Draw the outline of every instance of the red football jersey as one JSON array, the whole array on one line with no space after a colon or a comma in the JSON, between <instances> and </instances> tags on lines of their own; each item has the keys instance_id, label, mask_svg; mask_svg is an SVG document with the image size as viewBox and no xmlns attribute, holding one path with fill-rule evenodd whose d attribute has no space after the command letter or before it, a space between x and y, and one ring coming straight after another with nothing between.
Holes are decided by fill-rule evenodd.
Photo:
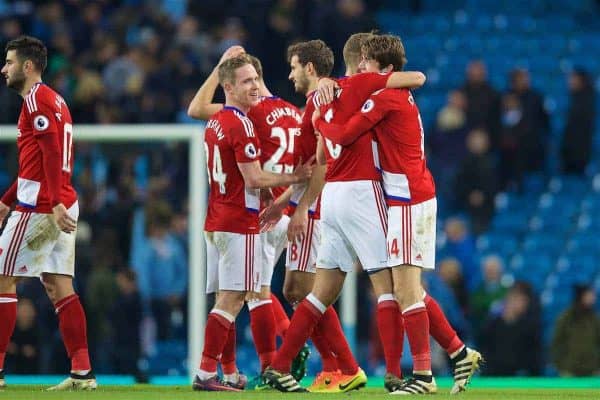
<instances>
[{"instance_id":1,"label":"red football jersey","mask_svg":"<svg viewBox=\"0 0 600 400\"><path fill-rule=\"evenodd\" d=\"M375 166L377 157L376 153L377 147L371 134L367 133L348 146L343 147L324 135L327 167L326 181L380 180L380 174ZM352 115L356 112L372 93L385 87L390 74L362 73L349 77L345 77L338 80L340 87L333 102L329 105L321 106L321 115L324 120L336 124L342 124L348 121Z\"/></svg>"},{"instance_id":2,"label":"red football jersey","mask_svg":"<svg viewBox=\"0 0 600 400\"><path fill-rule=\"evenodd\" d=\"M210 189L205 227L205 231L219 231L246 234L259 233L258 213L260 205L259 189L247 189L244 180L237 163L260 161L260 152L259 141L255 135L253 125L249 118L241 111L235 107L225 106L222 110L213 115L207 123L205 131L205 146Z\"/></svg>"},{"instance_id":3,"label":"red football jersey","mask_svg":"<svg viewBox=\"0 0 600 400\"><path fill-rule=\"evenodd\" d=\"M301 133L300 137L296 141L296 148L294 156L294 165L301 161L305 162L316 154L317 141L311 119L316 106L315 99L316 91L308 93L304 112L302 116ZM290 200L290 208L288 212L291 216L306 189L306 184L298 184L293 186L294 191ZM320 195L309 209L309 216L314 219L320 219Z\"/></svg>"},{"instance_id":4,"label":"red football jersey","mask_svg":"<svg viewBox=\"0 0 600 400\"><path fill-rule=\"evenodd\" d=\"M433 177L426 164L424 148L424 131L419 110L410 91L406 89L386 89L375 93L366 101L360 112L374 125L374 132L378 144L380 165L382 170L383 183L386 199L390 206L394 205L417 204L435 197L435 186Z\"/></svg>"},{"instance_id":5,"label":"red football jersey","mask_svg":"<svg viewBox=\"0 0 600 400\"><path fill-rule=\"evenodd\" d=\"M73 127L70 112L63 98L48 86L40 82L34 85L27 95L21 109L17 127L18 129L17 144L19 155L19 166L17 186L17 210L41 213L52 213L52 202L44 168L42 152L37 140L44 135L56 135L55 142L60 151L61 162L59 200L67 209L77 201L77 195L71 184L71 180L73 165Z\"/></svg>"},{"instance_id":6,"label":"red football jersey","mask_svg":"<svg viewBox=\"0 0 600 400\"><path fill-rule=\"evenodd\" d=\"M259 103L250 109L248 117L253 123L256 135L260 141L261 151L261 163L264 170L273 173L292 173L295 166L294 157L296 142L301 133L302 116L297 107L278 97L263 97ZM285 191L285 187L272 188L273 195L276 199Z\"/></svg>"}]
</instances>

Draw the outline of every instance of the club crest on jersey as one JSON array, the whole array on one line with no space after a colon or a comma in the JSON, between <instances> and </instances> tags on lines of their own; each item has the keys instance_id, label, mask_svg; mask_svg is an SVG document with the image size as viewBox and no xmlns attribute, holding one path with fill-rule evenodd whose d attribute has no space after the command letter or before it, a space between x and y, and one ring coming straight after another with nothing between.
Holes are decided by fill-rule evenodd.
<instances>
[{"instance_id":1,"label":"club crest on jersey","mask_svg":"<svg viewBox=\"0 0 600 400\"><path fill-rule=\"evenodd\" d=\"M33 123L34 128L38 131L42 131L46 130L49 126L49 119L43 115L39 115L34 118Z\"/></svg>"},{"instance_id":2,"label":"club crest on jersey","mask_svg":"<svg viewBox=\"0 0 600 400\"><path fill-rule=\"evenodd\" d=\"M363 113L367 113L371 111L374 107L374 102L372 99L368 99L363 105L361 109L362 114Z\"/></svg>"},{"instance_id":3,"label":"club crest on jersey","mask_svg":"<svg viewBox=\"0 0 600 400\"><path fill-rule=\"evenodd\" d=\"M252 143L248 143L245 147L244 149L245 155L249 158L256 158L257 154L257 151L255 147Z\"/></svg>"}]
</instances>

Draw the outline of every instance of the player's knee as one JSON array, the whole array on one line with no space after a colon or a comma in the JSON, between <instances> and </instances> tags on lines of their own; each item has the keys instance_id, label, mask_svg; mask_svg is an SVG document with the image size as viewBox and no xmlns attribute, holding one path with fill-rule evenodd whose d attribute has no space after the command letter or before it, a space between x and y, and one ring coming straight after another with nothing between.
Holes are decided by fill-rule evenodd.
<instances>
[{"instance_id":1,"label":"player's knee","mask_svg":"<svg viewBox=\"0 0 600 400\"><path fill-rule=\"evenodd\" d=\"M295 283L289 283L284 286L283 293L284 297L288 302L289 304L294 305L300 302L305 298L308 293L302 286Z\"/></svg>"},{"instance_id":2,"label":"player's knee","mask_svg":"<svg viewBox=\"0 0 600 400\"><path fill-rule=\"evenodd\" d=\"M404 309L422 300L422 291L415 288L411 288L410 286L398 286L395 291L395 295L400 305L401 309ZM421 294L421 296L418 295Z\"/></svg>"}]
</instances>

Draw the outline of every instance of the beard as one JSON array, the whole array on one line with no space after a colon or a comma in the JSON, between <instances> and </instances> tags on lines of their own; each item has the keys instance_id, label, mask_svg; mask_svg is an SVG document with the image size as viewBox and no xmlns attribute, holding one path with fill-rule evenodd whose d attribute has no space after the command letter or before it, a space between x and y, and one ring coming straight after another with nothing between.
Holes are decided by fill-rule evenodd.
<instances>
[{"instance_id":1,"label":"beard","mask_svg":"<svg viewBox=\"0 0 600 400\"><path fill-rule=\"evenodd\" d=\"M7 80L7 87L8 87L18 92L21 92L25 84L26 79L25 75L22 71L18 71L20 72L14 74L13 77Z\"/></svg>"},{"instance_id":2,"label":"beard","mask_svg":"<svg viewBox=\"0 0 600 400\"><path fill-rule=\"evenodd\" d=\"M307 92L308 94L309 82L308 78L304 76L299 79L295 81L296 88L296 92L306 96Z\"/></svg>"}]
</instances>

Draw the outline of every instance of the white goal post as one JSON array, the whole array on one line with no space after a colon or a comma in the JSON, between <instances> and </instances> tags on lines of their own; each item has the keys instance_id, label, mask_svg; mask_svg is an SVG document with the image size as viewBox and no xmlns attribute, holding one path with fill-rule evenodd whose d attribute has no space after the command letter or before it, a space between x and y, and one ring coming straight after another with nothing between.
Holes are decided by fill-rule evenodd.
<instances>
[{"instance_id":1,"label":"white goal post","mask_svg":"<svg viewBox=\"0 0 600 400\"><path fill-rule=\"evenodd\" d=\"M74 125L73 133L74 141L114 143L141 142L158 141L162 142L175 141L189 142L189 239L188 331L188 376L193 377L201 356L207 312L205 291L206 283L206 252L203 231L207 203L208 189L205 155L203 143L204 131L202 124L130 124L108 125ZM356 350L357 285L357 273L352 273L347 276L341 299L341 321L351 348ZM0 125L0 141L15 142L17 130L15 125Z\"/></svg>"},{"instance_id":2,"label":"white goal post","mask_svg":"<svg viewBox=\"0 0 600 400\"><path fill-rule=\"evenodd\" d=\"M207 192L207 179L203 138L204 130L200 124L194 125L176 124L166 125L129 125L74 125L74 142L80 141L116 143L162 141L183 141L189 143L189 273L188 300L188 366L191 375L200 359L206 315L206 304L205 285L206 279L205 256L205 242L203 236L203 228L206 210ZM16 126L6 125L0 125L0 141L16 141Z\"/></svg>"}]
</instances>

